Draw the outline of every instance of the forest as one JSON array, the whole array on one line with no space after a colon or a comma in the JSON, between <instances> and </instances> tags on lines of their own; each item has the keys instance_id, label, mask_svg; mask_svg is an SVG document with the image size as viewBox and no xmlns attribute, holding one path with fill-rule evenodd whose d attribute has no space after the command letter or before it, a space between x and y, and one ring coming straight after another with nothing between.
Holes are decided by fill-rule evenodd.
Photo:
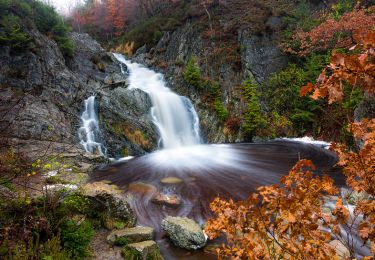
<instances>
[{"instance_id":1,"label":"forest","mask_svg":"<svg viewBox=\"0 0 375 260\"><path fill-rule=\"evenodd\" d=\"M342 259L374 259L375 248L375 2L371 0L87 0L75 2L30 0L0 0L0 259ZM62 7L69 11L61 15L56 10Z\"/></svg>"}]
</instances>

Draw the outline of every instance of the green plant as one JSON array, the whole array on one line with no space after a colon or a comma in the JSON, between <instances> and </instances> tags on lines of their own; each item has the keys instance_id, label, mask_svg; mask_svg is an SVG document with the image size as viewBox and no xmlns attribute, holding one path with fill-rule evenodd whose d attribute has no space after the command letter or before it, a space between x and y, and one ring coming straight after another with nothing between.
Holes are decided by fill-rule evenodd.
<instances>
[{"instance_id":1,"label":"green plant","mask_svg":"<svg viewBox=\"0 0 375 260\"><path fill-rule=\"evenodd\" d=\"M222 123L226 120L229 114L227 109L222 102L221 99L216 99L214 102L214 109L219 119Z\"/></svg>"},{"instance_id":2,"label":"green plant","mask_svg":"<svg viewBox=\"0 0 375 260\"><path fill-rule=\"evenodd\" d=\"M71 251L72 255L77 258L83 258L89 255L88 248L92 238L94 236L95 232L90 222L86 220L80 223L78 223L72 220L69 220L64 223L61 234L61 238L63 245L67 250Z\"/></svg>"},{"instance_id":3,"label":"green plant","mask_svg":"<svg viewBox=\"0 0 375 260\"><path fill-rule=\"evenodd\" d=\"M186 83L192 86L197 89L200 89L200 91L203 87L203 82L201 72L199 67L196 62L196 58L193 56L191 56L188 61L183 73L183 77Z\"/></svg>"},{"instance_id":4,"label":"green plant","mask_svg":"<svg viewBox=\"0 0 375 260\"><path fill-rule=\"evenodd\" d=\"M321 58L311 58L306 64L307 70L298 67L294 64L289 64L288 67L281 71L272 75L269 79L260 86L261 90L261 99L264 100L269 111L275 111L276 113L284 115L291 119L293 127L298 135L302 135L307 131L312 131L314 126L313 122L315 118L320 116L319 106L323 102L312 100L306 97L300 97L299 92L300 86L306 83L309 79L308 75L315 75L319 65L317 61L321 62Z\"/></svg>"},{"instance_id":5,"label":"green plant","mask_svg":"<svg viewBox=\"0 0 375 260\"><path fill-rule=\"evenodd\" d=\"M337 3L332 5L331 8L332 11L331 14L332 17L337 20L345 13L353 10L354 7L356 2L355 0L339 0Z\"/></svg>"},{"instance_id":6,"label":"green plant","mask_svg":"<svg viewBox=\"0 0 375 260\"><path fill-rule=\"evenodd\" d=\"M29 49L32 45L31 46L32 41L28 34L25 33L22 28L21 21L19 17L12 14L9 14L2 17L0 21L0 43L6 45L10 46L11 49L16 51L25 50Z\"/></svg>"},{"instance_id":7,"label":"green plant","mask_svg":"<svg viewBox=\"0 0 375 260\"><path fill-rule=\"evenodd\" d=\"M257 129L263 121L261 115L261 109L255 84L250 80L246 80L243 86L243 95L246 101L246 111L244 111L242 128L247 141L252 141Z\"/></svg>"}]
</instances>

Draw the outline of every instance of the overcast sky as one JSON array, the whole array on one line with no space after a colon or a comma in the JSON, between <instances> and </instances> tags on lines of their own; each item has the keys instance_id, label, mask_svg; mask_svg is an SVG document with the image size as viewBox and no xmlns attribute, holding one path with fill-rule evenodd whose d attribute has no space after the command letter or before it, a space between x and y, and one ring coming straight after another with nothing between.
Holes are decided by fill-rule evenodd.
<instances>
[{"instance_id":1,"label":"overcast sky","mask_svg":"<svg viewBox=\"0 0 375 260\"><path fill-rule=\"evenodd\" d=\"M57 11L63 14L67 14L70 10L72 10L75 5L81 1L82 0L45 0L43 1L48 2L51 4L55 6Z\"/></svg>"}]
</instances>

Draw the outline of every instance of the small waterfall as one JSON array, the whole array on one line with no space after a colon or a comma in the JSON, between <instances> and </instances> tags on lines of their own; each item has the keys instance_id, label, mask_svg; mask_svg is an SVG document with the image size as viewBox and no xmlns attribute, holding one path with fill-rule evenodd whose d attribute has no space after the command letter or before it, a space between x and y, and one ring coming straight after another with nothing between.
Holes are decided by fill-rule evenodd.
<instances>
[{"instance_id":1,"label":"small waterfall","mask_svg":"<svg viewBox=\"0 0 375 260\"><path fill-rule=\"evenodd\" d=\"M185 97L177 95L165 86L165 82L162 74L153 71L139 64L130 62L121 54L114 54L117 60L126 65L130 74L129 76L130 84L129 89L140 89L146 92L150 97L152 102L151 115L153 119L153 123L157 126L160 136L160 146L163 148L175 148L200 144L199 119L197 114L190 100ZM122 71L125 70L121 67Z\"/></svg>"},{"instance_id":2,"label":"small waterfall","mask_svg":"<svg viewBox=\"0 0 375 260\"><path fill-rule=\"evenodd\" d=\"M105 155L106 151L102 144L96 141L99 133L99 123L97 113L95 107L95 96L91 96L84 101L84 110L81 116L81 120L82 124L78 132L80 140L80 144L82 144L87 153L88 152L95 154Z\"/></svg>"}]
</instances>

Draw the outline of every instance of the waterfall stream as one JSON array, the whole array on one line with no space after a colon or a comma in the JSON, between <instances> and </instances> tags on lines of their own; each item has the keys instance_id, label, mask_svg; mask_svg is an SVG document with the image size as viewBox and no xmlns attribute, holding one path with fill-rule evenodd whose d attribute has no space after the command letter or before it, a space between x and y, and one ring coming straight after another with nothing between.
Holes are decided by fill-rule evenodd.
<instances>
[{"instance_id":1,"label":"waterfall stream","mask_svg":"<svg viewBox=\"0 0 375 260\"><path fill-rule=\"evenodd\" d=\"M140 89L146 92L149 96L152 102L151 115L154 123L159 131L160 137L160 148L177 148L201 144L199 130L199 118L190 100L187 98L176 94L167 88L162 74L153 71L139 64L130 62L121 54L114 54L117 60L126 65L130 74L129 77L130 84L129 89ZM125 72L122 66L122 72Z\"/></svg>"},{"instance_id":2,"label":"waterfall stream","mask_svg":"<svg viewBox=\"0 0 375 260\"><path fill-rule=\"evenodd\" d=\"M84 101L84 110L81 116L81 120L82 124L78 132L80 143L84 147L85 151L90 153L104 155L106 153L105 149L101 143L97 142L99 131L99 123L97 113L95 107L95 96L91 96Z\"/></svg>"}]
</instances>

